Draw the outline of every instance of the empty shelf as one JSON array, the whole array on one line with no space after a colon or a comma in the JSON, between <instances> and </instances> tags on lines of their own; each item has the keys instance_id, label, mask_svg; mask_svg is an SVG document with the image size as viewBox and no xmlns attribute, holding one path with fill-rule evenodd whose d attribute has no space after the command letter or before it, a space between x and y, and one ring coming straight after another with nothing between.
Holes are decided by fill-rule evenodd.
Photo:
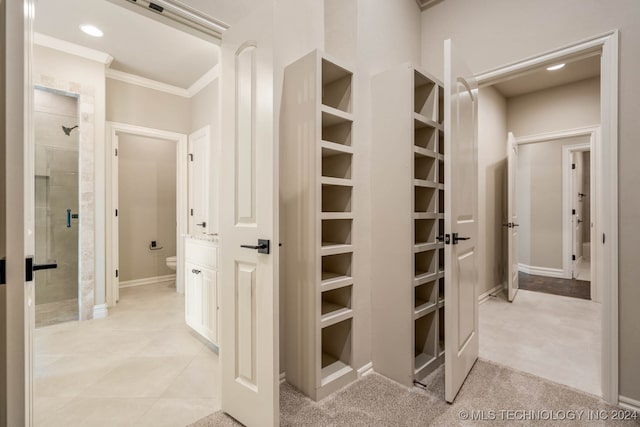
<instances>
[{"instance_id":1,"label":"empty shelf","mask_svg":"<svg viewBox=\"0 0 640 427\"><path fill-rule=\"evenodd\" d=\"M332 356L325 353L322 354L323 364L322 362L323 367L321 371L321 378L322 376L321 385L323 386L353 371L353 368L347 364L340 360L339 360Z\"/></svg>"},{"instance_id":2,"label":"empty shelf","mask_svg":"<svg viewBox=\"0 0 640 427\"><path fill-rule=\"evenodd\" d=\"M323 328L321 334L322 356L321 365L322 383L331 381L353 370L350 365L351 361L351 355L352 321L350 318Z\"/></svg>"},{"instance_id":3,"label":"empty shelf","mask_svg":"<svg viewBox=\"0 0 640 427\"><path fill-rule=\"evenodd\" d=\"M413 249L414 253L422 252L436 249L440 246L437 242L434 242L430 243L422 243L414 244L414 248Z\"/></svg>"},{"instance_id":4,"label":"empty shelf","mask_svg":"<svg viewBox=\"0 0 640 427\"><path fill-rule=\"evenodd\" d=\"M349 186L347 187L353 186L353 183L351 179L338 178L328 177L323 177L325 176L321 177L321 184L326 185L345 186Z\"/></svg>"},{"instance_id":5,"label":"empty shelf","mask_svg":"<svg viewBox=\"0 0 640 427\"><path fill-rule=\"evenodd\" d=\"M322 127L330 127L344 123L350 123L354 120L352 114L348 113L326 105L322 105L321 109L322 113Z\"/></svg>"},{"instance_id":6,"label":"empty shelf","mask_svg":"<svg viewBox=\"0 0 640 427\"><path fill-rule=\"evenodd\" d=\"M423 157L439 158L440 155L438 154L434 151L427 149L419 147L414 147L414 158Z\"/></svg>"},{"instance_id":7,"label":"empty shelf","mask_svg":"<svg viewBox=\"0 0 640 427\"><path fill-rule=\"evenodd\" d=\"M324 59L322 61L322 100L323 104L348 112L351 110L352 74L353 73Z\"/></svg>"},{"instance_id":8,"label":"empty shelf","mask_svg":"<svg viewBox=\"0 0 640 427\"><path fill-rule=\"evenodd\" d=\"M414 113L414 125L415 129L419 129L427 127L438 129L440 128L438 124L432 120L424 116L417 113Z\"/></svg>"},{"instance_id":9,"label":"empty shelf","mask_svg":"<svg viewBox=\"0 0 640 427\"><path fill-rule=\"evenodd\" d=\"M327 256L341 254L349 253L353 252L353 246L350 244L338 244L323 242L321 249L321 256Z\"/></svg>"},{"instance_id":10,"label":"empty shelf","mask_svg":"<svg viewBox=\"0 0 640 427\"><path fill-rule=\"evenodd\" d=\"M321 141L322 155L324 157L346 153L349 154L353 154L353 148L350 146L328 141Z\"/></svg>"},{"instance_id":11,"label":"empty shelf","mask_svg":"<svg viewBox=\"0 0 640 427\"><path fill-rule=\"evenodd\" d=\"M432 181L418 179L414 179L414 186L418 187L429 188L438 188L438 184L436 182Z\"/></svg>"},{"instance_id":12,"label":"empty shelf","mask_svg":"<svg viewBox=\"0 0 640 427\"><path fill-rule=\"evenodd\" d=\"M335 212L346 213L351 211L352 186L350 186L322 184L322 213ZM347 179L342 181L348 181Z\"/></svg>"},{"instance_id":13,"label":"empty shelf","mask_svg":"<svg viewBox=\"0 0 640 427\"><path fill-rule=\"evenodd\" d=\"M353 213L349 212L325 212L321 213L321 220L343 219L353 219Z\"/></svg>"},{"instance_id":14,"label":"empty shelf","mask_svg":"<svg viewBox=\"0 0 640 427\"><path fill-rule=\"evenodd\" d=\"M353 279L351 276L343 275L338 274L329 272L321 272L321 291L326 291L343 287L353 284Z\"/></svg>"},{"instance_id":15,"label":"empty shelf","mask_svg":"<svg viewBox=\"0 0 640 427\"><path fill-rule=\"evenodd\" d=\"M435 358L437 349L436 348L437 331L436 330L436 314L432 311L430 313L418 318L414 321L415 349L414 358L414 369L417 371L422 369Z\"/></svg>"}]
</instances>

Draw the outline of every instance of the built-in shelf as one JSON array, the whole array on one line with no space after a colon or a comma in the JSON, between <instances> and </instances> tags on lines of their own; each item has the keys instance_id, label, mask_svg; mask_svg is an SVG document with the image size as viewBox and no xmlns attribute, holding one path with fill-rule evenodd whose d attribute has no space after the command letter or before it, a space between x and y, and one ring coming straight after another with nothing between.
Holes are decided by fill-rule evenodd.
<instances>
[{"instance_id":1,"label":"built-in shelf","mask_svg":"<svg viewBox=\"0 0 640 427\"><path fill-rule=\"evenodd\" d=\"M439 330L438 339L438 351L440 356L444 354L445 344L445 312L444 307L437 311L439 316L438 319L438 332Z\"/></svg>"},{"instance_id":2,"label":"built-in shelf","mask_svg":"<svg viewBox=\"0 0 640 427\"><path fill-rule=\"evenodd\" d=\"M352 324L352 319L350 318L321 329L321 344L322 348L321 367L322 383L333 381L338 377L352 370L351 366Z\"/></svg>"},{"instance_id":3,"label":"built-in shelf","mask_svg":"<svg viewBox=\"0 0 640 427\"><path fill-rule=\"evenodd\" d=\"M436 334L436 312L433 311L414 320L414 334L415 338L414 345L415 350L414 355L414 367L415 371L419 371L423 369L429 364L436 359Z\"/></svg>"},{"instance_id":4,"label":"built-in shelf","mask_svg":"<svg viewBox=\"0 0 640 427\"><path fill-rule=\"evenodd\" d=\"M429 118L415 112L413 116L414 118L414 126L416 130L425 128L429 128L439 130L440 126L436 122Z\"/></svg>"},{"instance_id":5,"label":"built-in shelf","mask_svg":"<svg viewBox=\"0 0 640 427\"><path fill-rule=\"evenodd\" d=\"M438 88L438 122L441 126L444 122L444 89L441 85Z\"/></svg>"},{"instance_id":6,"label":"built-in shelf","mask_svg":"<svg viewBox=\"0 0 640 427\"><path fill-rule=\"evenodd\" d=\"M319 400L345 386L358 377L352 366L353 322L357 313L352 303L355 293L357 278L353 276L352 267L356 247L352 234L355 214L352 210L354 190L354 160L353 133L354 123L353 72L336 60L316 50L299 59L286 67L282 99L280 184L281 210L286 220L281 228L285 244L282 249L284 258L298 261L284 264L282 277L286 297L285 310L287 318L285 333L288 344L285 350L287 381L314 400Z\"/></svg>"},{"instance_id":7,"label":"built-in shelf","mask_svg":"<svg viewBox=\"0 0 640 427\"><path fill-rule=\"evenodd\" d=\"M352 115L327 106L322 106L322 140L348 146L351 146L352 122Z\"/></svg>"},{"instance_id":8,"label":"built-in shelf","mask_svg":"<svg viewBox=\"0 0 640 427\"><path fill-rule=\"evenodd\" d=\"M438 278L438 301L440 302L444 302L445 294L445 280L444 278L440 278L439 280Z\"/></svg>"},{"instance_id":9,"label":"built-in shelf","mask_svg":"<svg viewBox=\"0 0 640 427\"><path fill-rule=\"evenodd\" d=\"M351 97L352 87L352 80L353 74L349 71L325 59L322 59L322 104L345 112L351 112L352 96Z\"/></svg>"},{"instance_id":10,"label":"built-in shelf","mask_svg":"<svg viewBox=\"0 0 640 427\"><path fill-rule=\"evenodd\" d=\"M438 183L444 184L445 180L445 169L444 162L443 158L441 161L439 158L438 163Z\"/></svg>"},{"instance_id":11,"label":"built-in shelf","mask_svg":"<svg viewBox=\"0 0 640 427\"><path fill-rule=\"evenodd\" d=\"M444 273L445 269L445 253L443 249L439 250L438 251L438 272L440 273Z\"/></svg>"},{"instance_id":12,"label":"built-in shelf","mask_svg":"<svg viewBox=\"0 0 640 427\"><path fill-rule=\"evenodd\" d=\"M415 276L416 278L437 273L436 267L437 255L437 250L427 250L429 251L419 252L414 254L414 264Z\"/></svg>"},{"instance_id":13,"label":"built-in shelf","mask_svg":"<svg viewBox=\"0 0 640 427\"><path fill-rule=\"evenodd\" d=\"M429 213L431 212L436 213L436 208L435 185L431 187L423 187L419 186L414 188L414 212L419 213Z\"/></svg>"},{"instance_id":14,"label":"built-in shelf","mask_svg":"<svg viewBox=\"0 0 640 427\"><path fill-rule=\"evenodd\" d=\"M414 308L417 310L426 307L431 306L435 306L437 302L437 294L438 290L437 286L437 282L438 281L434 280L414 287Z\"/></svg>"},{"instance_id":15,"label":"built-in shelf","mask_svg":"<svg viewBox=\"0 0 640 427\"><path fill-rule=\"evenodd\" d=\"M414 85L414 112L426 117L435 122L437 120L438 104L438 87L434 81L426 77L419 72L415 70Z\"/></svg>"},{"instance_id":16,"label":"built-in shelf","mask_svg":"<svg viewBox=\"0 0 640 427\"><path fill-rule=\"evenodd\" d=\"M424 127L419 127L414 130L414 146L431 151L431 152L435 152L436 148L436 137L438 134L435 127L431 126L422 126Z\"/></svg>"},{"instance_id":17,"label":"built-in shelf","mask_svg":"<svg viewBox=\"0 0 640 427\"><path fill-rule=\"evenodd\" d=\"M414 156L414 179L419 180L429 181L436 182L436 159L432 157L422 156Z\"/></svg>"},{"instance_id":18,"label":"built-in shelf","mask_svg":"<svg viewBox=\"0 0 640 427\"><path fill-rule=\"evenodd\" d=\"M444 155L445 153L445 138L444 131L440 129L439 131L438 144L438 152L440 155Z\"/></svg>"},{"instance_id":19,"label":"built-in shelf","mask_svg":"<svg viewBox=\"0 0 640 427\"><path fill-rule=\"evenodd\" d=\"M414 221L414 244L418 245L436 243L437 232L437 228L438 224L436 219L418 219Z\"/></svg>"},{"instance_id":20,"label":"built-in shelf","mask_svg":"<svg viewBox=\"0 0 640 427\"><path fill-rule=\"evenodd\" d=\"M439 187L441 186L438 186L438 213L440 214L444 214L445 212L445 208L444 210L445 204L445 194L444 190Z\"/></svg>"},{"instance_id":21,"label":"built-in shelf","mask_svg":"<svg viewBox=\"0 0 640 427\"><path fill-rule=\"evenodd\" d=\"M415 179L414 180L414 186L417 187L437 189L439 184L434 181Z\"/></svg>"},{"instance_id":22,"label":"built-in shelf","mask_svg":"<svg viewBox=\"0 0 640 427\"><path fill-rule=\"evenodd\" d=\"M322 184L322 213L337 212L351 212L352 188L349 186Z\"/></svg>"}]
</instances>

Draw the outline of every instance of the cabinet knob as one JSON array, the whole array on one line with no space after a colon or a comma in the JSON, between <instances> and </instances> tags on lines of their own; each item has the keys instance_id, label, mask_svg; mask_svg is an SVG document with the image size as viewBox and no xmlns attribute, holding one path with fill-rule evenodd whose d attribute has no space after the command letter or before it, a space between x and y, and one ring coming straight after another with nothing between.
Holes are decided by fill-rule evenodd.
<instances>
[{"instance_id":1,"label":"cabinet knob","mask_svg":"<svg viewBox=\"0 0 640 427\"><path fill-rule=\"evenodd\" d=\"M193 274L200 274L201 272L201 270L193 269L191 270Z\"/></svg>"}]
</instances>

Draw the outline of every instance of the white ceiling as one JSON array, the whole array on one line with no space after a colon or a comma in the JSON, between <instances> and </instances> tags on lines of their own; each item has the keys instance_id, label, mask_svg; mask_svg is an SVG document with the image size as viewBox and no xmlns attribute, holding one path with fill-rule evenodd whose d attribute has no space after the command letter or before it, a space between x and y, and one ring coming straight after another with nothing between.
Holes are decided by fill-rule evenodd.
<instances>
[{"instance_id":1,"label":"white ceiling","mask_svg":"<svg viewBox=\"0 0 640 427\"><path fill-rule=\"evenodd\" d=\"M214 44L104 0L36 0L35 31L56 38L110 54L114 59L110 68L186 89L219 62L219 48ZM105 33L103 38L95 38L84 34L78 27L83 24L95 25Z\"/></svg>"},{"instance_id":2,"label":"white ceiling","mask_svg":"<svg viewBox=\"0 0 640 427\"><path fill-rule=\"evenodd\" d=\"M597 55L566 63L562 69L554 71L547 71L546 67L493 85L504 97L508 98L558 86L598 76L600 75L600 56Z\"/></svg>"}]
</instances>

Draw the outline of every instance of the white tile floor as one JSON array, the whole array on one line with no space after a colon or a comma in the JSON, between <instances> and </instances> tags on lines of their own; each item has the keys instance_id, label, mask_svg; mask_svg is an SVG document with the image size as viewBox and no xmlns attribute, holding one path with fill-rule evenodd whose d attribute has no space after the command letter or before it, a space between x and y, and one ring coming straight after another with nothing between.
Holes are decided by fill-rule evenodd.
<instances>
[{"instance_id":1,"label":"white tile floor","mask_svg":"<svg viewBox=\"0 0 640 427\"><path fill-rule=\"evenodd\" d=\"M513 303L507 302L502 293L480 305L480 357L501 364L575 388L601 397L601 324L601 305L591 301L536 292L520 290Z\"/></svg>"},{"instance_id":2,"label":"white tile floor","mask_svg":"<svg viewBox=\"0 0 640 427\"><path fill-rule=\"evenodd\" d=\"M140 287L121 289L119 306L111 310L108 318L84 322L71 322L37 329L35 335L35 423L37 427L76 426L153 426L182 427L220 409L219 374L218 356L184 323L184 297L177 294L174 287L165 283Z\"/></svg>"}]
</instances>

